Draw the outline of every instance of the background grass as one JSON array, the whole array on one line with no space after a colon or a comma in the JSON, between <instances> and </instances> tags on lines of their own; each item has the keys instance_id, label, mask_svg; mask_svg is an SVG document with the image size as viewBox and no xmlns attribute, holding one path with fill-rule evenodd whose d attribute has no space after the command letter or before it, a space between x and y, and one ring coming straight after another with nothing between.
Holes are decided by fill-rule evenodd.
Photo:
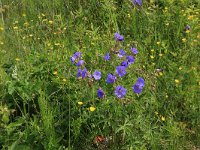
<instances>
[{"instance_id":1,"label":"background grass","mask_svg":"<svg viewBox=\"0 0 200 150\"><path fill-rule=\"evenodd\" d=\"M1 18L0 23L0 101L0 144L2 149L74 149L130 149L200 149L200 114L199 87L200 83L199 64L199 40L200 36L199 17L199 0L157 0L143 1L143 7L134 7L129 0L80 0L76 1L48 0L39 1L33 0L1 0L0 7ZM102 57L115 46L114 32L119 32L126 38L116 49L123 48L129 55L131 46L137 47L139 53L134 64L127 71L127 75L112 86L105 84L106 74L115 71L115 66L121 62L114 54L110 62L105 62ZM92 73L95 69L102 71L102 79L88 84L88 80L77 80L75 76L77 69L70 61L70 56L77 51L82 52L88 70ZM139 76L145 78L145 87L141 95L134 94L131 88ZM113 94L114 89L117 84L123 85L128 91L124 99L117 99ZM100 101L95 94L99 86L106 92L106 97ZM92 141L99 135L107 137L109 141L96 144ZM96 109L93 113L87 109L93 105ZM184 30L187 24L191 27L188 33ZM84 105L77 105L81 101ZM162 72L157 71L162 68Z\"/></svg>"}]
</instances>

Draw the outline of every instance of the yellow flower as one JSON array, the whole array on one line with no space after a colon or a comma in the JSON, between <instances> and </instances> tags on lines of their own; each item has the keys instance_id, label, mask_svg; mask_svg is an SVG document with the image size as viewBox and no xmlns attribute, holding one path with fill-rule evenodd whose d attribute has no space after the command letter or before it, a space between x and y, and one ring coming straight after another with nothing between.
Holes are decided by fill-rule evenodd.
<instances>
[{"instance_id":1,"label":"yellow flower","mask_svg":"<svg viewBox=\"0 0 200 150\"><path fill-rule=\"evenodd\" d=\"M160 45L161 42L159 41L155 43L158 45Z\"/></svg>"},{"instance_id":2,"label":"yellow flower","mask_svg":"<svg viewBox=\"0 0 200 150\"><path fill-rule=\"evenodd\" d=\"M154 56L151 55L150 58L153 59L154 59Z\"/></svg>"},{"instance_id":3,"label":"yellow flower","mask_svg":"<svg viewBox=\"0 0 200 150\"><path fill-rule=\"evenodd\" d=\"M63 82L66 82L67 81L66 78L63 78Z\"/></svg>"},{"instance_id":4,"label":"yellow flower","mask_svg":"<svg viewBox=\"0 0 200 150\"><path fill-rule=\"evenodd\" d=\"M27 22L26 22L22 25L27 26L30 24Z\"/></svg>"},{"instance_id":5,"label":"yellow flower","mask_svg":"<svg viewBox=\"0 0 200 150\"><path fill-rule=\"evenodd\" d=\"M181 82L177 79L175 79L175 83L178 84Z\"/></svg>"},{"instance_id":6,"label":"yellow flower","mask_svg":"<svg viewBox=\"0 0 200 150\"><path fill-rule=\"evenodd\" d=\"M56 75L59 73L56 71L54 71L53 74Z\"/></svg>"},{"instance_id":7,"label":"yellow flower","mask_svg":"<svg viewBox=\"0 0 200 150\"><path fill-rule=\"evenodd\" d=\"M92 112L96 110L96 108L91 106L91 107L88 109Z\"/></svg>"},{"instance_id":8,"label":"yellow flower","mask_svg":"<svg viewBox=\"0 0 200 150\"><path fill-rule=\"evenodd\" d=\"M179 70L182 70L182 67L179 67Z\"/></svg>"},{"instance_id":9,"label":"yellow flower","mask_svg":"<svg viewBox=\"0 0 200 150\"><path fill-rule=\"evenodd\" d=\"M30 34L29 37L33 37L33 34Z\"/></svg>"},{"instance_id":10,"label":"yellow flower","mask_svg":"<svg viewBox=\"0 0 200 150\"><path fill-rule=\"evenodd\" d=\"M158 115L158 112L156 110L155 114Z\"/></svg>"},{"instance_id":11,"label":"yellow flower","mask_svg":"<svg viewBox=\"0 0 200 150\"><path fill-rule=\"evenodd\" d=\"M192 20L194 17L195 16L192 15L188 16L188 20Z\"/></svg>"},{"instance_id":12,"label":"yellow flower","mask_svg":"<svg viewBox=\"0 0 200 150\"><path fill-rule=\"evenodd\" d=\"M154 52L154 49L151 49L151 52Z\"/></svg>"},{"instance_id":13,"label":"yellow flower","mask_svg":"<svg viewBox=\"0 0 200 150\"><path fill-rule=\"evenodd\" d=\"M161 116L161 120L164 121L166 120L164 116Z\"/></svg>"},{"instance_id":14,"label":"yellow flower","mask_svg":"<svg viewBox=\"0 0 200 150\"><path fill-rule=\"evenodd\" d=\"M53 24L53 21L51 20L49 20L49 24Z\"/></svg>"},{"instance_id":15,"label":"yellow flower","mask_svg":"<svg viewBox=\"0 0 200 150\"><path fill-rule=\"evenodd\" d=\"M14 26L13 29L16 30L19 28L16 26Z\"/></svg>"},{"instance_id":16,"label":"yellow flower","mask_svg":"<svg viewBox=\"0 0 200 150\"><path fill-rule=\"evenodd\" d=\"M162 57L163 55L164 54L160 53L159 56Z\"/></svg>"},{"instance_id":17,"label":"yellow flower","mask_svg":"<svg viewBox=\"0 0 200 150\"><path fill-rule=\"evenodd\" d=\"M24 13L21 15L24 17L26 17L26 14Z\"/></svg>"},{"instance_id":18,"label":"yellow flower","mask_svg":"<svg viewBox=\"0 0 200 150\"><path fill-rule=\"evenodd\" d=\"M14 60L19 61L20 61L20 57L19 59L18 57Z\"/></svg>"},{"instance_id":19,"label":"yellow flower","mask_svg":"<svg viewBox=\"0 0 200 150\"><path fill-rule=\"evenodd\" d=\"M186 33L190 33L190 30L187 30Z\"/></svg>"},{"instance_id":20,"label":"yellow flower","mask_svg":"<svg viewBox=\"0 0 200 150\"><path fill-rule=\"evenodd\" d=\"M163 76L163 73L161 72L158 73L160 74L158 75Z\"/></svg>"},{"instance_id":21,"label":"yellow flower","mask_svg":"<svg viewBox=\"0 0 200 150\"><path fill-rule=\"evenodd\" d=\"M167 93L165 97L168 98L168 97Z\"/></svg>"},{"instance_id":22,"label":"yellow flower","mask_svg":"<svg viewBox=\"0 0 200 150\"><path fill-rule=\"evenodd\" d=\"M129 19L130 18L130 14L128 14Z\"/></svg>"},{"instance_id":23,"label":"yellow flower","mask_svg":"<svg viewBox=\"0 0 200 150\"><path fill-rule=\"evenodd\" d=\"M167 26L169 26L169 23L164 24Z\"/></svg>"},{"instance_id":24,"label":"yellow flower","mask_svg":"<svg viewBox=\"0 0 200 150\"><path fill-rule=\"evenodd\" d=\"M83 105L83 102L78 102L79 105Z\"/></svg>"},{"instance_id":25,"label":"yellow flower","mask_svg":"<svg viewBox=\"0 0 200 150\"><path fill-rule=\"evenodd\" d=\"M186 42L187 40L188 39L184 38L183 37L182 42Z\"/></svg>"},{"instance_id":26,"label":"yellow flower","mask_svg":"<svg viewBox=\"0 0 200 150\"><path fill-rule=\"evenodd\" d=\"M0 31L3 31L5 29L2 27L0 27Z\"/></svg>"}]
</instances>

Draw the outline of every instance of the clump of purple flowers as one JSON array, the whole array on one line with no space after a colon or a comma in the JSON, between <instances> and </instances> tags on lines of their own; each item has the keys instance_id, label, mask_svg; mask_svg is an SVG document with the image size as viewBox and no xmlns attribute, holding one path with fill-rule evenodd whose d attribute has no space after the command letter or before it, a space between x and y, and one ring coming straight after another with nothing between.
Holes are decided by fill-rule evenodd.
<instances>
[{"instance_id":1,"label":"clump of purple flowers","mask_svg":"<svg viewBox=\"0 0 200 150\"><path fill-rule=\"evenodd\" d=\"M138 51L135 47L131 47L131 52L127 52L130 55L126 55L126 52L120 46L121 46L119 42L116 42L115 48L120 49L117 54L117 57L121 58L122 60L119 66L116 66L115 73L113 74L111 73L107 74L106 83L111 84L114 86L117 81L117 77L122 77L126 75L127 73L126 69L128 69L129 65L133 64L135 61L135 55L139 54L138 53ZM78 69L76 76L78 78L86 79L84 78L88 77L89 79L88 81L92 80L92 84L94 80L92 79L99 80L102 78L102 74L99 70L95 70L93 74L90 74L84 66L84 60L82 60L81 55L83 53L79 52L75 52L70 58L72 63L77 65ZM143 78L139 77L136 82L132 87L134 93L139 94L141 93L145 84L145 82ZM116 86L115 88L114 95L118 98L122 98L126 95L127 91L123 86ZM97 97L101 99L105 97L105 92L100 88L98 88L97 93ZM124 37L118 33L115 33L115 40L118 41L123 41L124 39ZM109 61L111 57L110 53L108 53L103 57L105 61ZM134 0L133 3L141 6L142 4L143 3L139 0Z\"/></svg>"}]
</instances>

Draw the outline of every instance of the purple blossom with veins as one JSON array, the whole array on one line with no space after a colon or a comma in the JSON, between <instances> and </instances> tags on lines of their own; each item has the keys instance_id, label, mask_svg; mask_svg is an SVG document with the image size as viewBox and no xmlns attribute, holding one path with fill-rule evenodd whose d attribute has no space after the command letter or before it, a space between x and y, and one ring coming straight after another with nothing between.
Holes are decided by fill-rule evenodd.
<instances>
[{"instance_id":1,"label":"purple blossom with veins","mask_svg":"<svg viewBox=\"0 0 200 150\"><path fill-rule=\"evenodd\" d=\"M94 79L96 80L100 80L101 78L101 72L100 72L97 70L95 70L95 72L93 74Z\"/></svg>"},{"instance_id":2,"label":"purple blossom with veins","mask_svg":"<svg viewBox=\"0 0 200 150\"><path fill-rule=\"evenodd\" d=\"M98 98L104 98L105 94L103 90L100 88L97 90L97 94Z\"/></svg>"},{"instance_id":3,"label":"purple blossom with veins","mask_svg":"<svg viewBox=\"0 0 200 150\"><path fill-rule=\"evenodd\" d=\"M115 75L109 74L107 76L106 82L110 84L114 83L116 81L117 77Z\"/></svg>"},{"instance_id":4,"label":"purple blossom with veins","mask_svg":"<svg viewBox=\"0 0 200 150\"><path fill-rule=\"evenodd\" d=\"M122 86L117 86L114 93L118 98L123 98L126 94L127 90Z\"/></svg>"},{"instance_id":5,"label":"purple blossom with veins","mask_svg":"<svg viewBox=\"0 0 200 150\"><path fill-rule=\"evenodd\" d=\"M104 56L104 60L109 61L110 59L110 54L108 53Z\"/></svg>"},{"instance_id":6,"label":"purple blossom with veins","mask_svg":"<svg viewBox=\"0 0 200 150\"><path fill-rule=\"evenodd\" d=\"M132 0L132 2L134 6L137 5L142 6L142 0Z\"/></svg>"},{"instance_id":7,"label":"purple blossom with veins","mask_svg":"<svg viewBox=\"0 0 200 150\"><path fill-rule=\"evenodd\" d=\"M115 33L115 40L119 41L123 41L124 39L124 37L118 33Z\"/></svg>"},{"instance_id":8,"label":"purple blossom with veins","mask_svg":"<svg viewBox=\"0 0 200 150\"><path fill-rule=\"evenodd\" d=\"M76 75L77 79L78 78L82 76L82 71L79 67Z\"/></svg>"},{"instance_id":9,"label":"purple blossom with veins","mask_svg":"<svg viewBox=\"0 0 200 150\"><path fill-rule=\"evenodd\" d=\"M132 87L133 91L137 94L140 94L142 91L145 84L145 82L143 78L139 77L136 82Z\"/></svg>"},{"instance_id":10,"label":"purple blossom with veins","mask_svg":"<svg viewBox=\"0 0 200 150\"><path fill-rule=\"evenodd\" d=\"M135 61L133 56L127 56L126 59L129 65L133 63L135 62L133 61Z\"/></svg>"},{"instance_id":11,"label":"purple blossom with veins","mask_svg":"<svg viewBox=\"0 0 200 150\"><path fill-rule=\"evenodd\" d=\"M83 65L85 63L83 62L85 61L81 60L75 65L79 67Z\"/></svg>"},{"instance_id":12,"label":"purple blossom with veins","mask_svg":"<svg viewBox=\"0 0 200 150\"><path fill-rule=\"evenodd\" d=\"M122 49L120 49L118 54L117 54L119 58L121 58L125 56L126 52Z\"/></svg>"},{"instance_id":13,"label":"purple blossom with veins","mask_svg":"<svg viewBox=\"0 0 200 150\"><path fill-rule=\"evenodd\" d=\"M121 62L120 66L125 66L123 67L128 68L128 62L126 61L122 61L124 62Z\"/></svg>"},{"instance_id":14,"label":"purple blossom with veins","mask_svg":"<svg viewBox=\"0 0 200 150\"><path fill-rule=\"evenodd\" d=\"M134 55L138 54L138 50L136 48L132 47L131 46L131 50Z\"/></svg>"},{"instance_id":15,"label":"purple blossom with veins","mask_svg":"<svg viewBox=\"0 0 200 150\"><path fill-rule=\"evenodd\" d=\"M121 77L123 77L126 73L126 68L123 66L117 66L116 69L116 74L117 74Z\"/></svg>"}]
</instances>

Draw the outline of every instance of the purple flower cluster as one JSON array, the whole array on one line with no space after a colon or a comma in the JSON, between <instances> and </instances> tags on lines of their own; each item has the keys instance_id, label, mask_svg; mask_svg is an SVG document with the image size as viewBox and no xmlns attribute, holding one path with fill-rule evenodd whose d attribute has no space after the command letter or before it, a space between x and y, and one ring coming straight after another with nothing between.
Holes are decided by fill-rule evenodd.
<instances>
[{"instance_id":1,"label":"purple flower cluster","mask_svg":"<svg viewBox=\"0 0 200 150\"><path fill-rule=\"evenodd\" d=\"M142 6L142 0L132 0L132 2L134 6L137 5Z\"/></svg>"},{"instance_id":2,"label":"purple flower cluster","mask_svg":"<svg viewBox=\"0 0 200 150\"><path fill-rule=\"evenodd\" d=\"M126 69L132 64L135 62L135 58L133 57L138 54L138 50L136 48L132 47L131 48L131 55L126 55L126 52L122 49L119 50L116 56L124 60L117 67L116 65L115 74L109 73L107 74L106 83L110 84L114 84L117 80L118 76L120 78L124 77L127 73ZM71 57L71 62L77 66L78 68L78 70L76 76L78 78L86 79L84 78L88 77L89 79L100 80L102 76L102 74L100 71L96 70L95 70L93 74L91 74L89 73L84 65L84 60L81 59L81 52L75 52ZM132 87L133 91L137 94L140 94L142 91L145 83L143 78L139 77L136 82ZM118 86L115 87L114 95L118 98L122 98L126 95L127 91L123 86L118 85ZM97 91L97 97L101 99L105 97L105 93L100 87ZM115 33L115 40L118 41L123 41L124 39L124 37L118 33ZM111 57L110 53L108 53L104 56L104 60L106 61L109 61ZM135 2L139 3L139 1L137 0ZM117 42L115 42L118 44L121 44Z\"/></svg>"}]
</instances>

